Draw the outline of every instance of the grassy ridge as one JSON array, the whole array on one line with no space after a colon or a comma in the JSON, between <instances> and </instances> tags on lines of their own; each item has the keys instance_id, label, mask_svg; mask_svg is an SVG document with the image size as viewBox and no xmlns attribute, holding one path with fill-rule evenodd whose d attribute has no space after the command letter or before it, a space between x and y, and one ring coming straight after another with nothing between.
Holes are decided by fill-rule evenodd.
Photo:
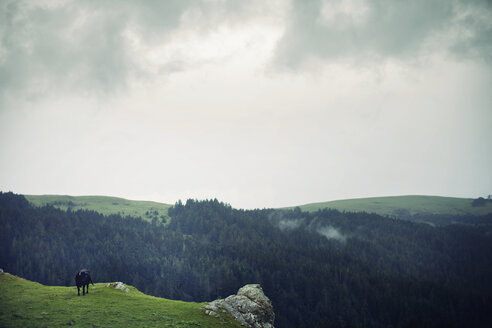
<instances>
[{"instance_id":1,"label":"grassy ridge","mask_svg":"<svg viewBox=\"0 0 492 328\"><path fill-rule=\"evenodd\" d=\"M0 327L65 327L69 326L84 327L208 327L240 327L242 326L229 315L221 314L221 319L207 316L202 309L203 304L168 300L145 295L129 285L130 292L126 292L107 287L102 283L91 285L89 294L84 296L77 296L77 287L46 286L8 274L0 273Z\"/></svg>"},{"instance_id":2,"label":"grassy ridge","mask_svg":"<svg viewBox=\"0 0 492 328\"><path fill-rule=\"evenodd\" d=\"M385 215L400 216L418 214L445 214L458 215L462 214L481 215L492 213L492 201L482 206L475 207L471 205L473 199L433 196L409 195L411 196L396 196L350 199L306 204L299 206L302 210L311 212L326 208L331 208L343 211L358 212L363 211ZM167 213L171 205L149 201L137 201L114 197L102 196L75 196L53 195L25 195L26 199L36 206L42 206L48 204L52 205L63 210L70 208L74 210L82 209L93 210L105 215L116 214L135 216L150 220L155 217L161 219L168 219Z\"/></svg>"},{"instance_id":3,"label":"grassy ridge","mask_svg":"<svg viewBox=\"0 0 492 328\"><path fill-rule=\"evenodd\" d=\"M376 213L382 215L393 215L400 216L403 214L451 214L456 215L461 214L484 215L492 212L492 203L489 203L484 206L474 207L471 204L473 199L433 196L421 196L414 195L410 196L396 196L367 198L340 200L308 204L299 206L303 211L317 211L318 209L331 208L343 211L347 211L356 212L363 211Z\"/></svg>"},{"instance_id":4,"label":"grassy ridge","mask_svg":"<svg viewBox=\"0 0 492 328\"><path fill-rule=\"evenodd\" d=\"M100 196L78 196L56 195L24 195L28 201L37 206L52 205L57 208L64 210L70 209L75 210L83 209L96 211L105 215L114 214L120 214L123 216L135 216L150 220L154 217L161 218L167 218L167 211L171 205L150 201L135 201L116 197Z\"/></svg>"}]
</instances>

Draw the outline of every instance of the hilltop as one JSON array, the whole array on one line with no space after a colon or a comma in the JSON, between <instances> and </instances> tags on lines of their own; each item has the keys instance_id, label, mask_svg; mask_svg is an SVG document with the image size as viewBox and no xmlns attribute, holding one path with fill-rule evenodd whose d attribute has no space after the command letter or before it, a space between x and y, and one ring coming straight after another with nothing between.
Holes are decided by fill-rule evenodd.
<instances>
[{"instance_id":1,"label":"hilltop","mask_svg":"<svg viewBox=\"0 0 492 328\"><path fill-rule=\"evenodd\" d=\"M93 210L104 215L117 214L123 216L127 216L140 217L149 221L155 218L159 220L166 220L168 208L172 205L150 201L142 201L130 200L122 198L106 196L79 196L57 195L24 195L29 202L36 206L50 205L63 210Z\"/></svg>"},{"instance_id":2,"label":"hilltop","mask_svg":"<svg viewBox=\"0 0 492 328\"><path fill-rule=\"evenodd\" d=\"M314 212L320 209L325 209L329 208L349 212L363 212L374 213L385 216L407 217L414 215L484 215L492 213L492 202L486 202L481 206L472 206L473 199L468 198L416 195L408 195L406 196L394 196L346 199L322 202L310 203L298 206L302 211ZM172 205L150 201L142 201L106 196L80 196L58 195L24 195L29 202L36 206L50 205L63 210L93 210L104 215L117 214L123 216L140 217L148 221L156 220L169 221L168 210ZM282 209L292 209L296 206L290 206Z\"/></svg>"},{"instance_id":3,"label":"hilltop","mask_svg":"<svg viewBox=\"0 0 492 328\"><path fill-rule=\"evenodd\" d=\"M320 209L330 208L350 212L364 212L401 217L412 215L430 214L445 215L485 215L492 212L492 202L488 202L482 206L472 206L473 199L465 198L446 197L436 196L409 195L407 196L395 196L383 197L361 198L330 201L326 202L312 203L299 206L301 210L309 212L314 212Z\"/></svg>"},{"instance_id":4,"label":"hilltop","mask_svg":"<svg viewBox=\"0 0 492 328\"><path fill-rule=\"evenodd\" d=\"M0 327L57 327L64 326L87 327L220 327L229 328L242 326L230 316L222 313L220 319L206 315L202 307L208 303L200 303L176 301L150 296L142 293L135 288L127 285L131 292L126 292L108 287L106 283L98 283L91 285L89 294L85 296L77 296L76 287L47 286L5 273L0 273Z\"/></svg>"}]
</instances>

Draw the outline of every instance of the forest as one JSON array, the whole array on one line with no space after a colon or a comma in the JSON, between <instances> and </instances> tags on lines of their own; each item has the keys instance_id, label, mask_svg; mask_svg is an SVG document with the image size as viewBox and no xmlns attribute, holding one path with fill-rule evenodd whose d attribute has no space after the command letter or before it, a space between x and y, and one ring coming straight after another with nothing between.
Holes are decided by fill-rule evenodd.
<instances>
[{"instance_id":1,"label":"forest","mask_svg":"<svg viewBox=\"0 0 492 328\"><path fill-rule=\"evenodd\" d=\"M216 200L178 202L169 209L167 223L157 219L150 222L138 218L115 215L103 215L94 211L63 211L50 206L34 207L21 195L0 192L0 267L10 273L48 285L74 285L73 277L80 268L90 268L94 282L124 281L151 295L188 301L209 301L235 293L246 283L259 283L273 303L276 315L275 327L491 327L492 317L492 214L480 217L458 217L433 215L410 218L404 220L362 212L354 213L326 209L308 213L297 208L290 210L259 209L255 210L239 210Z\"/></svg>"}]
</instances>

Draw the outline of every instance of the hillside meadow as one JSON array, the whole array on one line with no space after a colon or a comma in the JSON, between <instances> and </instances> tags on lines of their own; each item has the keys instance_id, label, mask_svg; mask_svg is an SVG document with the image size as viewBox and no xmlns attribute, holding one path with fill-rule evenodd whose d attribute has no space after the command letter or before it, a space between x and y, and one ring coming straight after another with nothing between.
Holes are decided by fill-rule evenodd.
<instances>
[{"instance_id":1,"label":"hillside meadow","mask_svg":"<svg viewBox=\"0 0 492 328\"><path fill-rule=\"evenodd\" d=\"M412 195L406 196L396 196L348 199L314 203L307 204L299 206L303 211L314 212L320 209L330 208L350 212L362 212L375 213L380 215L401 216L424 214L453 215L485 215L492 212L492 202L488 202L483 206L472 206L473 199L464 198L433 196Z\"/></svg>"},{"instance_id":2,"label":"hillside meadow","mask_svg":"<svg viewBox=\"0 0 492 328\"><path fill-rule=\"evenodd\" d=\"M25 195L26 199L35 206L41 206L50 205L65 211L69 209L73 211L80 210L92 210L105 215L117 214L123 216L127 216L140 217L149 221L155 218L161 220L167 220L167 211L171 205L150 201L146 201L130 200L122 198L106 196L79 196L57 195Z\"/></svg>"},{"instance_id":3,"label":"hillside meadow","mask_svg":"<svg viewBox=\"0 0 492 328\"><path fill-rule=\"evenodd\" d=\"M145 295L132 286L127 286L131 292L126 292L109 287L104 283L96 283L85 296L77 296L77 287L46 286L10 274L0 273L0 327L65 327L69 326L78 327L201 327L205 328L222 327L227 328L242 327L230 315L222 314L220 319L206 315L202 307L207 303L200 303L176 301Z\"/></svg>"},{"instance_id":4,"label":"hillside meadow","mask_svg":"<svg viewBox=\"0 0 492 328\"><path fill-rule=\"evenodd\" d=\"M414 215L430 214L439 215L484 215L492 213L492 202L487 202L482 206L472 206L473 199L469 198L416 195L396 196L348 199L311 203L298 206L302 211L313 212L322 209L334 209L349 212L363 212L374 213L385 216L407 217ZM142 201L106 196L79 196L57 195L24 195L29 202L36 206L50 205L63 210L92 210L105 215L117 214L123 216L140 217L148 221L154 219L168 221L168 209L173 205L150 201ZM296 206L290 206L282 209L292 209Z\"/></svg>"}]
</instances>

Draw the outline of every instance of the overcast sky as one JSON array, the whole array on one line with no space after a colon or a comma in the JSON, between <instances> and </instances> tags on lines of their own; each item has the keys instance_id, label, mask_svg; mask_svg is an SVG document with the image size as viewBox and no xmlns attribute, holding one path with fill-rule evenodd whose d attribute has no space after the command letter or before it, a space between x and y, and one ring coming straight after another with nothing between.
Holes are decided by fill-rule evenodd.
<instances>
[{"instance_id":1,"label":"overcast sky","mask_svg":"<svg viewBox=\"0 0 492 328\"><path fill-rule=\"evenodd\" d=\"M492 195L492 1L294 0L255 1L187 0L165 1L0 1L0 190L28 194L106 195L171 203L189 198L217 198L238 208L277 207L347 198L415 194L472 197Z\"/></svg>"}]
</instances>

